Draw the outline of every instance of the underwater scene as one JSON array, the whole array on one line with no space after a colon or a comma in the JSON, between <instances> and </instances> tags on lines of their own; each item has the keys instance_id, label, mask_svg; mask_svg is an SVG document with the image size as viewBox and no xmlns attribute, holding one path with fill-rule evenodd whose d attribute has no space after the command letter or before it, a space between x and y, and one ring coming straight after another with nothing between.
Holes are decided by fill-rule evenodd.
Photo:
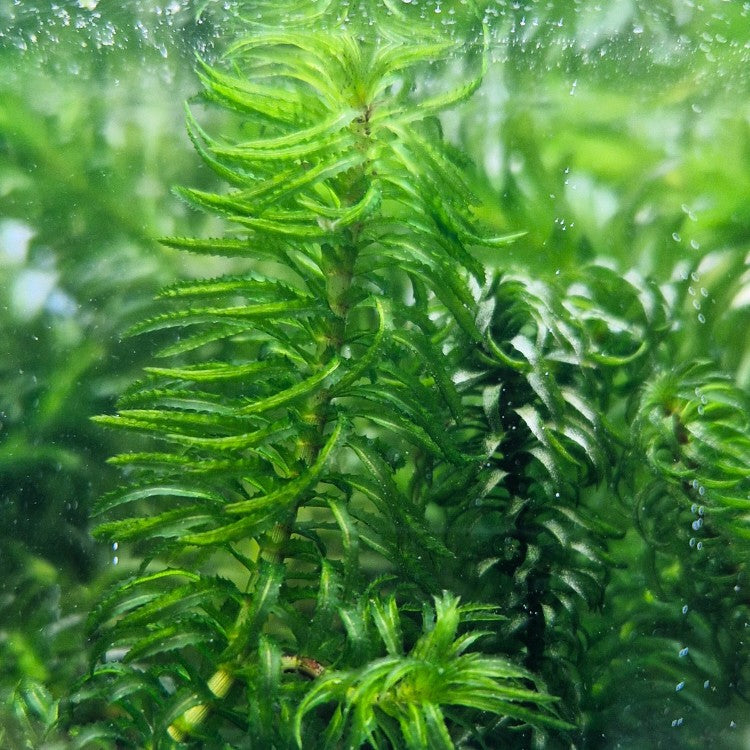
<instances>
[{"instance_id":1,"label":"underwater scene","mask_svg":"<svg viewBox=\"0 0 750 750\"><path fill-rule=\"evenodd\" d=\"M750 747L750 2L739 0L57 0L0 0L0 748L11 750L215 749L220 750L534 750Z\"/></svg>"}]
</instances>

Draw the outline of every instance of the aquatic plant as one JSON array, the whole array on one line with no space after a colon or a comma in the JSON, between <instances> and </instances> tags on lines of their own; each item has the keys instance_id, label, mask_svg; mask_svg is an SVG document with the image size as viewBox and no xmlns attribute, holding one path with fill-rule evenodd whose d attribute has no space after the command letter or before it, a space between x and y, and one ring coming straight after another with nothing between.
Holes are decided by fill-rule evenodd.
<instances>
[{"instance_id":1,"label":"aquatic plant","mask_svg":"<svg viewBox=\"0 0 750 750\"><path fill-rule=\"evenodd\" d=\"M476 248L501 249L518 235L493 236L477 222L470 164L443 140L438 113L467 99L480 84L485 60L483 47L458 48L474 72L455 88L438 91L419 86L426 65L452 64L458 43L437 39L409 45L344 32L278 30L242 38L229 49L223 66L199 63L204 102L240 115L221 138L208 133L189 110L188 132L203 161L232 188L225 194L182 188L179 194L192 206L225 217L231 229L221 238L168 237L162 243L190 253L247 260L248 272L182 281L161 292L162 311L134 325L130 334L158 340L159 360L121 397L118 412L97 422L143 436L146 448L115 456L125 484L100 500L95 511L108 517L94 532L141 564L103 596L90 617L95 666L71 699L67 725L77 725L77 745L167 747L189 742L205 747L553 747L607 744L607 717L621 716L620 732L633 731L650 707L660 705L657 727L710 720L714 708L742 694L747 669L744 604L750 440L745 395L704 362L675 366L671 338L677 316L666 288L596 263L559 277L533 278L509 268L493 274L477 260Z\"/></svg>"},{"instance_id":2,"label":"aquatic plant","mask_svg":"<svg viewBox=\"0 0 750 750\"><path fill-rule=\"evenodd\" d=\"M270 745L319 736L324 726L328 743L402 740L413 747L450 742L443 706L493 712L514 723L566 728L550 707L554 702L523 666L500 657L463 653L482 633L458 631L462 623L498 620L493 605L464 604L442 591L454 553L430 526L425 510L477 485L480 468L494 453L497 441L464 437L462 395L451 371L483 337L476 320L477 291L486 279L466 245L502 246L512 238L479 236L470 213L471 190L440 140L435 113L471 94L480 79L415 102L409 79L416 65L450 55L453 43L369 46L346 34L295 35L276 32L239 41L228 53L242 76L201 65L206 99L242 112L242 140L234 145L215 140L188 114L190 135L205 162L236 188L227 195L180 189L189 203L225 215L241 229L224 239L166 238L164 244L193 252L253 258L264 265L249 274L186 281L163 291L168 310L133 327L132 334L180 330L160 351L171 364L146 368L147 377L122 396L119 414L96 421L143 432L154 441L154 450L119 455L113 461L128 468L130 483L100 500L97 512L131 509L135 514L101 524L95 533L122 545L138 541L155 567L117 585L99 604L91 618L100 657L122 648L125 660L96 667L95 678L128 684L122 699L149 698L115 722L145 743L162 732L177 741L203 736L228 723ZM361 552L366 549L381 557L384 574L368 581ZM317 704L339 703L330 721L304 720ZM217 574L230 556L237 563L231 579ZM317 678L309 691L298 673ZM148 515L138 512L144 500L152 501ZM422 611L422 637L413 618Z\"/></svg>"}]
</instances>

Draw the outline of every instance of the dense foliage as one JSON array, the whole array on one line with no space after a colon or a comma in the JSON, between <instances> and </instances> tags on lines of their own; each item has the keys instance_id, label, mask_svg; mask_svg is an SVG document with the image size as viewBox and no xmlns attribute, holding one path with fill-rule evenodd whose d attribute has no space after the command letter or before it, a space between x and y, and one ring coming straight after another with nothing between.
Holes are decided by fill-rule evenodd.
<instances>
[{"instance_id":1,"label":"dense foliage","mask_svg":"<svg viewBox=\"0 0 750 750\"><path fill-rule=\"evenodd\" d=\"M713 292L698 286L699 272L723 267L736 280L713 283L714 300L741 299L741 256L730 246L669 265L630 224L633 246L650 260L622 276L594 215L548 172L560 146L543 147L527 117L508 106L498 139L508 171L483 176L443 134L460 104L469 114L456 131L471 152L473 122L487 104L501 30L522 19L456 2L447 27L414 6L327 2L295 9L237 4L226 55L197 65L204 92L187 111L189 139L214 177L195 175L202 188L179 188L197 235L165 237L162 244L190 255L190 277L164 287L155 313L141 310L154 280L136 257L131 280L86 269L91 249L65 259L65 293L24 308L13 277L8 300L17 319L53 338L51 373L35 401L25 378L14 378L18 418L2 446L9 518L30 529L10 546L0 654L12 668L3 740L20 746L169 747L188 742L205 747L608 747L622 741L736 744L748 676L746 584L750 439L743 353L720 355L736 376L720 371L694 330L707 324L720 338L743 311L701 312ZM98 417L116 450L123 484L95 502L96 538L106 539L123 574L98 596L87 622L93 667L72 692L60 686L71 674L81 617L60 617L60 583L71 605L92 592L65 581L41 558L50 542L34 539L30 508L39 505L52 518L65 506L73 536L88 502L68 503L96 492L82 467L102 452L101 428L81 421L70 393L88 405L117 388L129 379L114 415ZM83 180L77 185L92 213L68 231L100 221L137 248L147 241L142 225ZM44 147L19 99L3 109L3 148L18 164ZM639 211L638 198L612 214L597 173L578 163L571 180L617 222ZM552 190L561 190L583 226L550 221ZM104 316L86 335L71 306L86 297ZM115 385L95 369L104 351L114 371L128 350L134 354ZM67 485L42 470L33 481L29 461L66 471ZM523 76L511 44L503 67L509 80ZM11 209L22 205L22 189L36 196L33 182L11 187ZM131 373L156 346L157 354L138 381ZM504 191L499 211L488 200L493 179ZM4 226L27 244L32 235L18 222ZM9 362L30 357L20 338ZM30 259L43 264L44 247L35 239ZM125 343L111 336L131 322Z\"/></svg>"}]
</instances>

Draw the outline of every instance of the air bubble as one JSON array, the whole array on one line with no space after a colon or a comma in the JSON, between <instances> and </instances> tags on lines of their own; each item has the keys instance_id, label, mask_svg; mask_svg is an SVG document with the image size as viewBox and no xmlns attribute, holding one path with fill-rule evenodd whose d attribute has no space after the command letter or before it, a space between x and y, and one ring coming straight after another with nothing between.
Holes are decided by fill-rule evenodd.
<instances>
[{"instance_id":1,"label":"air bubble","mask_svg":"<svg viewBox=\"0 0 750 750\"><path fill-rule=\"evenodd\" d=\"M679 655L680 657L684 657L688 655L689 651L689 649L688 647L684 647L679 651Z\"/></svg>"},{"instance_id":2,"label":"air bubble","mask_svg":"<svg viewBox=\"0 0 750 750\"><path fill-rule=\"evenodd\" d=\"M697 550L702 550L703 548L703 542L701 541L702 542L698 542L696 546Z\"/></svg>"},{"instance_id":3,"label":"air bubble","mask_svg":"<svg viewBox=\"0 0 750 750\"><path fill-rule=\"evenodd\" d=\"M693 530L697 531L701 528L703 524L703 520L700 518L692 522L692 526Z\"/></svg>"},{"instance_id":4,"label":"air bubble","mask_svg":"<svg viewBox=\"0 0 750 750\"><path fill-rule=\"evenodd\" d=\"M689 609L687 604L685 604L684 606L683 604L682 611L681 609L683 615L685 615L687 614Z\"/></svg>"},{"instance_id":5,"label":"air bubble","mask_svg":"<svg viewBox=\"0 0 750 750\"><path fill-rule=\"evenodd\" d=\"M675 688L675 692L678 692L684 689L685 685L685 681L682 681L677 684Z\"/></svg>"},{"instance_id":6,"label":"air bubble","mask_svg":"<svg viewBox=\"0 0 750 750\"><path fill-rule=\"evenodd\" d=\"M695 547L696 543L696 539L693 537L692 536L689 540L689 545L691 548Z\"/></svg>"}]
</instances>

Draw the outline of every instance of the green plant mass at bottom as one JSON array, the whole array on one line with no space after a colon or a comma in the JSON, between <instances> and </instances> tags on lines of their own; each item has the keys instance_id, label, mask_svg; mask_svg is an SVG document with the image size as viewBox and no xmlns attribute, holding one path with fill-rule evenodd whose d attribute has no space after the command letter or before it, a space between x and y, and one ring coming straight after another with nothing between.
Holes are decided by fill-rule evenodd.
<instances>
[{"instance_id":1,"label":"green plant mass at bottom","mask_svg":"<svg viewBox=\"0 0 750 750\"><path fill-rule=\"evenodd\" d=\"M501 258L520 233L496 234L479 220L481 203L468 160L444 139L439 114L468 100L480 85L489 60L480 27L477 44L434 37L416 42L340 31L259 31L235 41L220 64L198 63L202 104L227 115L218 136L190 108L187 131L202 161L229 187L222 193L182 187L178 193L191 206L224 219L223 237L165 237L162 244L189 254L232 258L227 275L191 278L162 289L157 313L134 324L128 333L154 341L156 358L121 396L116 414L95 418L104 427L126 431L130 448L110 460L122 469L122 486L99 499L95 535L129 554L132 570L101 595L88 618L93 667L65 702L58 721L76 747L337 748L554 748L615 746L618 739L682 742L669 733L692 727L686 748L710 731L717 742L748 691L747 567L750 533L750 430L746 395L708 361L675 363L680 311L662 287L644 277L595 263L546 279L477 258ZM423 86L427 67L444 86Z\"/></svg>"}]
</instances>

